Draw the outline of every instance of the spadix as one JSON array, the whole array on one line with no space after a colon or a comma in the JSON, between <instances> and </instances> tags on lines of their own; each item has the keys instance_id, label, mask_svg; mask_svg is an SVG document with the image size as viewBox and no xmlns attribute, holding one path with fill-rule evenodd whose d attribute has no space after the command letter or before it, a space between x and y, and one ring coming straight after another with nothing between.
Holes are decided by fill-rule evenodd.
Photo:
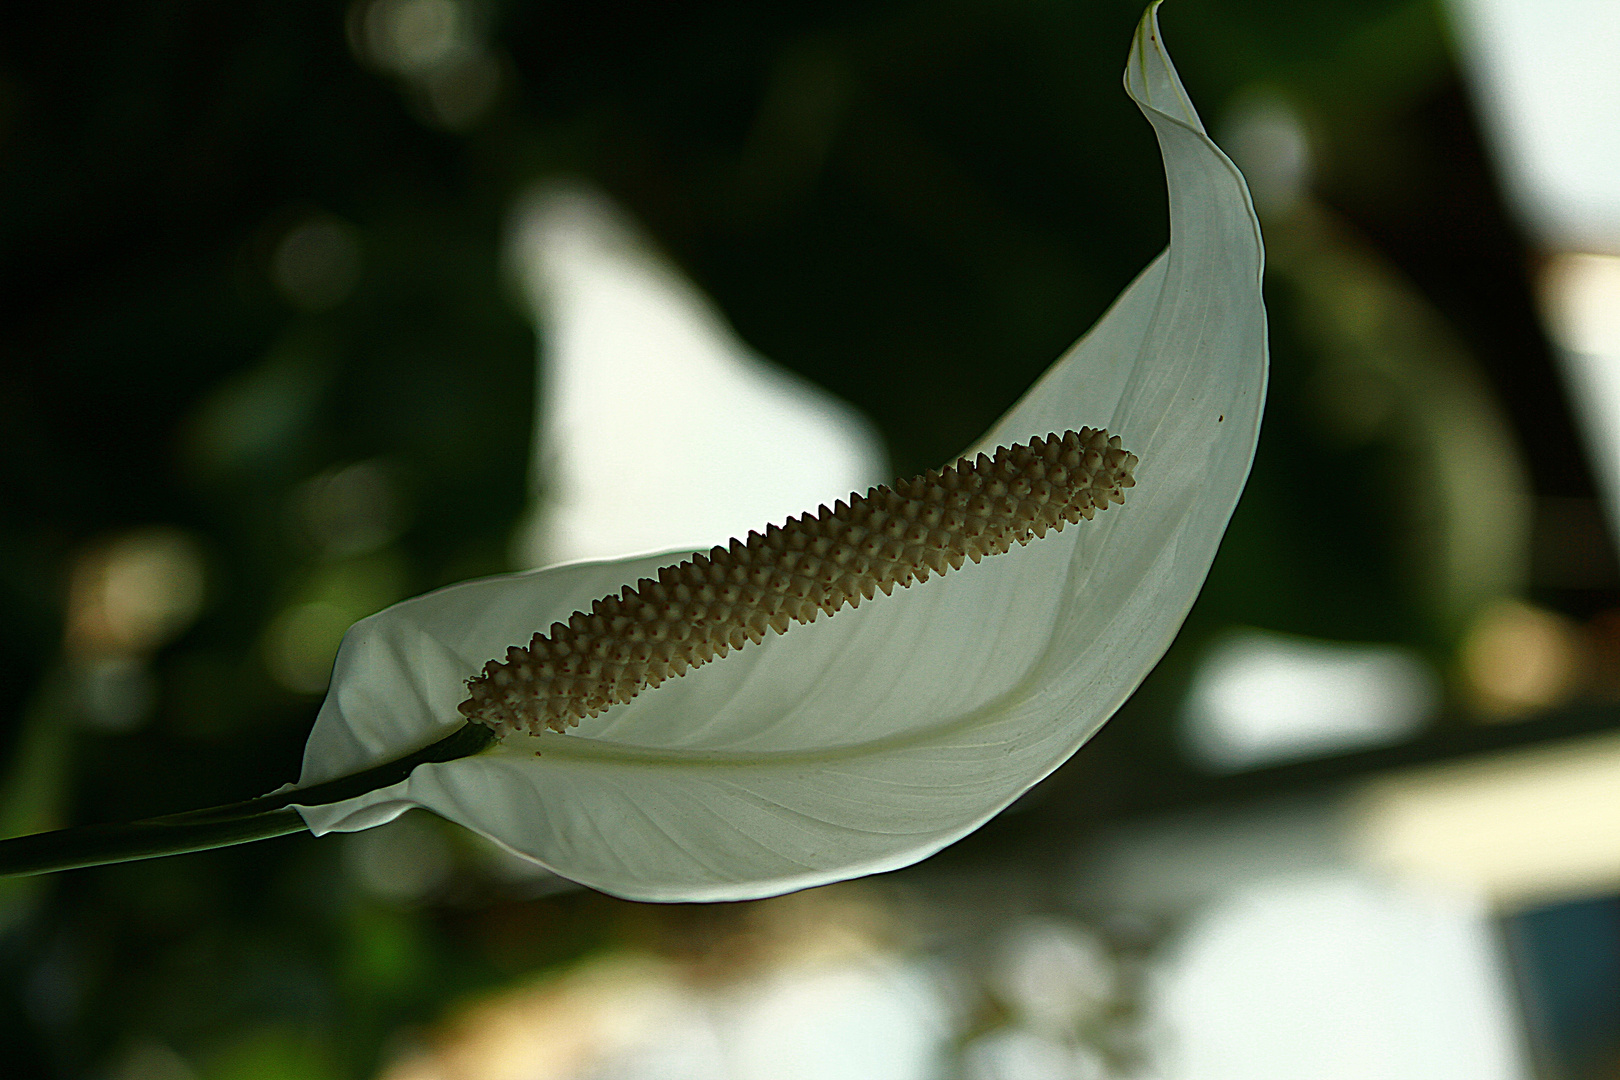
<instances>
[{"instance_id":1,"label":"spadix","mask_svg":"<svg viewBox=\"0 0 1620 1080\"><path fill-rule=\"evenodd\" d=\"M970 459L820 510L671 565L570 617L485 665L458 711L500 733L560 731L671 678L797 624L914 583L1040 538L1123 500L1138 460L1104 430L1084 428Z\"/></svg>"}]
</instances>

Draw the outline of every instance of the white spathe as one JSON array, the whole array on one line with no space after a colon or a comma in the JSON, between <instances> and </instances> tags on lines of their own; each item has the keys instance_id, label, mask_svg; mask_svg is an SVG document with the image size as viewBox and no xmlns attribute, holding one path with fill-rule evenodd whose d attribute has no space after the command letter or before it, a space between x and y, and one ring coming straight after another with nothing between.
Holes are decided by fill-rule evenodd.
<instances>
[{"instance_id":1,"label":"white spathe","mask_svg":"<svg viewBox=\"0 0 1620 1080\"><path fill-rule=\"evenodd\" d=\"M476 757L418 767L407 781L343 803L300 809L313 833L368 828L423 805L570 879L631 899L713 902L757 897L906 866L972 832L1067 759L1125 700L1166 650L1201 587L1252 464L1268 373L1260 232L1242 176L1206 135L1163 48L1151 7L1137 33L1124 82L1157 133L1168 177L1171 243L1074 347L972 448L973 452L1083 425L1105 426L1142 458L1127 504L1043 540L745 649L648 692L567 734L512 738ZM405 602L354 625L338 655L331 688L306 749L303 785L345 775L421 747L457 727L465 680L510 646L672 560L658 554L468 582Z\"/></svg>"}]
</instances>

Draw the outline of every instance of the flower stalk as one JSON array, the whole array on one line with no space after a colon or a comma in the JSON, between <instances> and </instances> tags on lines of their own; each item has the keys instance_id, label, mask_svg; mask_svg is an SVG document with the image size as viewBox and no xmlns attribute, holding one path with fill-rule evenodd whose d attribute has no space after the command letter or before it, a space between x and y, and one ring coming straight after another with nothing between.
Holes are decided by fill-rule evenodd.
<instances>
[{"instance_id":1,"label":"flower stalk","mask_svg":"<svg viewBox=\"0 0 1620 1080\"><path fill-rule=\"evenodd\" d=\"M469 723L426 747L351 775L303 788L292 788L233 804L122 823L88 825L0 840L0 877L23 876L206 850L306 831L305 822L292 807L325 805L354 798L405 780L418 765L466 758L487 749L496 739L492 729Z\"/></svg>"}]
</instances>

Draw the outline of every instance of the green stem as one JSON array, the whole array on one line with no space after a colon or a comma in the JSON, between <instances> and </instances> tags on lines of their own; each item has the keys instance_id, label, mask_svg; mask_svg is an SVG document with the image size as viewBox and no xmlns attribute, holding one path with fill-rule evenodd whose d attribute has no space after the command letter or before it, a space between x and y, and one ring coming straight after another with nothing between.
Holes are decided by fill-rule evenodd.
<instances>
[{"instance_id":1,"label":"green stem","mask_svg":"<svg viewBox=\"0 0 1620 1080\"><path fill-rule=\"evenodd\" d=\"M352 775L304 788L288 790L233 804L124 823L89 825L0 840L0 877L35 874L229 846L304 830L304 822L292 807L324 805L349 799L403 781L420 764L453 760L478 753L494 743L494 731L480 724L467 724L442 739L415 752Z\"/></svg>"}]
</instances>

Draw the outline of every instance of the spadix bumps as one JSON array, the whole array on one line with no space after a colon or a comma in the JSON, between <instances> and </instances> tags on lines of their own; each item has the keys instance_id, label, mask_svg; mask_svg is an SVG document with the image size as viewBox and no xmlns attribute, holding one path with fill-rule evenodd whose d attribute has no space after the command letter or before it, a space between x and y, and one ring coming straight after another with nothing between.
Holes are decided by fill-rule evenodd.
<instances>
[{"instance_id":1,"label":"spadix bumps","mask_svg":"<svg viewBox=\"0 0 1620 1080\"><path fill-rule=\"evenodd\" d=\"M459 706L461 713L504 734L520 730L536 734L545 726L558 732L669 678L792 625L893 590L1026 543L1123 500L1138 459L1104 430L1083 428L978 456L906 481L798 518L659 570L657 580L645 579L552 626L549 635L536 634L527 648L514 646L469 682L470 697Z\"/></svg>"}]
</instances>

